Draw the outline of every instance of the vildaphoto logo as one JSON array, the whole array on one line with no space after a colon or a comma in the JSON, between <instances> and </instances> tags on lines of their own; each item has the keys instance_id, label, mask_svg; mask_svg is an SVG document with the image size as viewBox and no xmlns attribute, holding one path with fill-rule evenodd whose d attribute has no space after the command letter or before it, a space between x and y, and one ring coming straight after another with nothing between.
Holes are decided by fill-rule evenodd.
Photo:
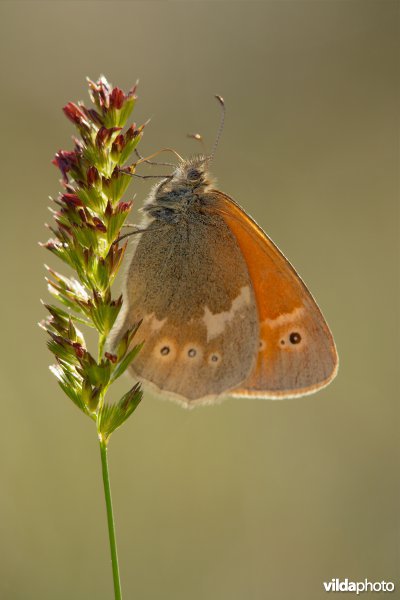
<instances>
[{"instance_id":1,"label":"vildaphoto logo","mask_svg":"<svg viewBox=\"0 0 400 600\"><path fill-rule=\"evenodd\" d=\"M392 592L396 589L394 583L390 581L371 582L367 579L357 582L351 581L347 578L342 580L335 578L327 582L323 582L323 586L326 592L354 592L358 594L369 591L376 592Z\"/></svg>"}]
</instances>

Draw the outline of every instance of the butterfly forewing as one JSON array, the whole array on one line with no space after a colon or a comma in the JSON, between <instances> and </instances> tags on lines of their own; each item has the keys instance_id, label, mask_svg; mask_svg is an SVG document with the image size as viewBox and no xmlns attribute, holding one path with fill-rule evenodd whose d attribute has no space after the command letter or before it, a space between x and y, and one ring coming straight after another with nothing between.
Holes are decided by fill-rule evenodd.
<instances>
[{"instance_id":1,"label":"butterfly forewing","mask_svg":"<svg viewBox=\"0 0 400 600\"><path fill-rule=\"evenodd\" d=\"M273 398L296 396L310 393L329 383L336 374L338 360L335 346L331 332L318 307L307 288L288 261L257 224L229 197L218 191L213 192L214 201L210 208L220 214L235 237L246 262L256 299L260 329L259 347L255 366L247 379L235 389L231 390L230 395L249 395L258 397Z\"/></svg>"}]
</instances>

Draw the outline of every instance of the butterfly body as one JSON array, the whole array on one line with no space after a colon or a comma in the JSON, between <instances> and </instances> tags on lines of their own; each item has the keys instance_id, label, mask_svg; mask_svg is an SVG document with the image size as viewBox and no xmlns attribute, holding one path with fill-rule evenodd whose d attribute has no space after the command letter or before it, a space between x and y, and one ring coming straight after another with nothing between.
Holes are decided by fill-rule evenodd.
<instances>
[{"instance_id":1,"label":"butterfly body","mask_svg":"<svg viewBox=\"0 0 400 600\"><path fill-rule=\"evenodd\" d=\"M325 385L336 369L336 354L331 334L316 304L288 262L267 237L233 200L213 188L204 156L181 162L171 178L167 178L155 187L143 209L146 216L145 229L137 244L127 276L125 299L125 311L115 327L114 336L116 342L135 321L143 320L134 342L145 341L142 349L130 367L132 374L187 405L210 402L222 394L279 397L305 394Z\"/></svg>"}]
</instances>

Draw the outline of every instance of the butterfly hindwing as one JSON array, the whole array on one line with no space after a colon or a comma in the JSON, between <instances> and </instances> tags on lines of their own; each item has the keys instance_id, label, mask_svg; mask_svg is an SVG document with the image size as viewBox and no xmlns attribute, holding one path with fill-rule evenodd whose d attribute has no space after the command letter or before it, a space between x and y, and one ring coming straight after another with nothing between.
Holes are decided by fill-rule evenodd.
<instances>
[{"instance_id":1,"label":"butterfly hindwing","mask_svg":"<svg viewBox=\"0 0 400 600\"><path fill-rule=\"evenodd\" d=\"M133 322L144 319L134 340L146 342L130 367L132 374L155 385L159 390L176 395L184 402L206 401L243 381L252 369L256 357L259 332L257 309L246 263L232 233L219 215L191 213L186 220L171 224L150 224L138 243L128 272L125 299L126 312L114 331L115 344Z\"/></svg>"}]
</instances>

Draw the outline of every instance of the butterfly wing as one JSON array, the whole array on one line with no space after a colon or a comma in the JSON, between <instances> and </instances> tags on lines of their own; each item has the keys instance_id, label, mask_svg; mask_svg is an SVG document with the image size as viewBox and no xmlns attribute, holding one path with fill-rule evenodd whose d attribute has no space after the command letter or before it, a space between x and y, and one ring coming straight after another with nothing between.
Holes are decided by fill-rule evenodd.
<instances>
[{"instance_id":1,"label":"butterfly wing","mask_svg":"<svg viewBox=\"0 0 400 600\"><path fill-rule=\"evenodd\" d=\"M258 225L228 196L218 191L214 191L210 209L221 215L236 239L246 262L254 290L260 323L260 337L258 354L254 368L246 380L229 393L234 396L250 396L266 398L279 398L299 396L312 393L328 384L337 375L338 359L333 338L328 326L317 305L307 288L288 261Z\"/></svg>"},{"instance_id":2,"label":"butterfly wing","mask_svg":"<svg viewBox=\"0 0 400 600\"><path fill-rule=\"evenodd\" d=\"M144 346L130 367L132 374L153 385L158 389L186 403L208 402L226 390L236 386L247 377L253 367L256 355L259 333L257 309L246 263L232 233L220 215L203 215L194 212L178 223L153 222L141 236L131 263L127 278L127 287L124 301L125 313L114 329L114 346L129 327L139 320L143 320L134 341L144 341Z\"/></svg>"}]
</instances>

